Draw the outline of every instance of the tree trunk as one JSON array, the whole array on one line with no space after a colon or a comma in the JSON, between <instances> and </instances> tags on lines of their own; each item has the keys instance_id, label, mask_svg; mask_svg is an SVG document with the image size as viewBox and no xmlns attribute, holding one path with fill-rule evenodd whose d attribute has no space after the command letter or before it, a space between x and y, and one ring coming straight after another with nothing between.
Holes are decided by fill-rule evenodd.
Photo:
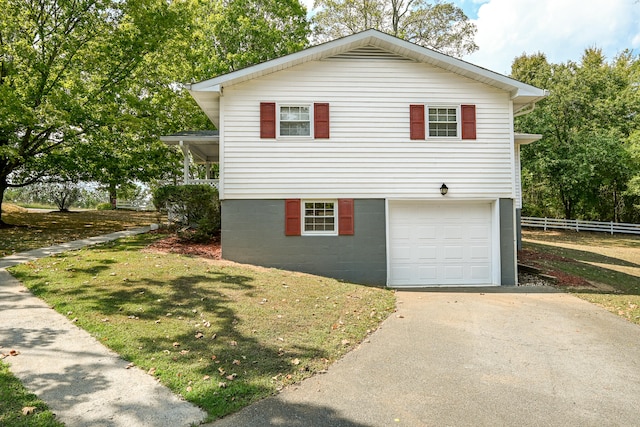
<instances>
[{"instance_id":1,"label":"tree trunk","mask_svg":"<svg viewBox=\"0 0 640 427\"><path fill-rule=\"evenodd\" d=\"M3 228L7 228L11 227L11 225L4 222L2 218L2 206L4 199L4 195L5 191L8 187L8 185L5 178L2 179L0 179L0 229Z\"/></svg>"},{"instance_id":2,"label":"tree trunk","mask_svg":"<svg viewBox=\"0 0 640 427\"><path fill-rule=\"evenodd\" d=\"M112 209L116 210L117 206L117 197L116 184L114 183L110 183L109 186L109 197Z\"/></svg>"}]
</instances>

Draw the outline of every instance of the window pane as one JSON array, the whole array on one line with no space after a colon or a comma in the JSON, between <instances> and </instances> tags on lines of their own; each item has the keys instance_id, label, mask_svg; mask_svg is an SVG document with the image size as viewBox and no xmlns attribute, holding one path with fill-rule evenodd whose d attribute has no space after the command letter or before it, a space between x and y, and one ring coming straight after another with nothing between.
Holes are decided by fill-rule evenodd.
<instances>
[{"instance_id":1,"label":"window pane","mask_svg":"<svg viewBox=\"0 0 640 427\"><path fill-rule=\"evenodd\" d=\"M429 119L429 136L434 137L457 137L457 108L429 108L428 121Z\"/></svg>"},{"instance_id":2,"label":"window pane","mask_svg":"<svg viewBox=\"0 0 640 427\"><path fill-rule=\"evenodd\" d=\"M316 232L335 232L335 207L333 202L305 202L305 210L304 227L305 231Z\"/></svg>"}]
</instances>

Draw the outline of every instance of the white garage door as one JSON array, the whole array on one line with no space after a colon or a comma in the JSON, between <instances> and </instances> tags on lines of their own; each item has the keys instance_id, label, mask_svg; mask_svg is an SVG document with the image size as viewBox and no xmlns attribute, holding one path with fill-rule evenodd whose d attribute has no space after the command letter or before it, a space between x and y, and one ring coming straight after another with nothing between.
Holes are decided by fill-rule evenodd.
<instances>
[{"instance_id":1,"label":"white garage door","mask_svg":"<svg viewBox=\"0 0 640 427\"><path fill-rule=\"evenodd\" d=\"M486 285L492 283L492 205L488 203L475 203L457 202L443 203L407 201L389 202L390 280L389 285L398 287L452 285Z\"/></svg>"}]
</instances>

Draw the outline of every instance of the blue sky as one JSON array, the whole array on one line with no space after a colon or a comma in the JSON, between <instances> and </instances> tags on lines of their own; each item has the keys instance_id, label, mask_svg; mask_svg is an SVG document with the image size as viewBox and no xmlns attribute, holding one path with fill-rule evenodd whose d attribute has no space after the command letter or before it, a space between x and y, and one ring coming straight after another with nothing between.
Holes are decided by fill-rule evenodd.
<instances>
[{"instance_id":1,"label":"blue sky","mask_svg":"<svg viewBox=\"0 0 640 427\"><path fill-rule=\"evenodd\" d=\"M640 53L640 0L451 0L454 4L463 9L467 15L477 26L476 42L480 50L462 59L503 74L509 74L513 59L524 53L530 54L538 52L544 52L550 62L557 63L569 61L578 61L586 48L593 47L601 48L609 60L625 49L632 49L636 55ZM302 0L309 8L314 0Z\"/></svg>"}]
</instances>

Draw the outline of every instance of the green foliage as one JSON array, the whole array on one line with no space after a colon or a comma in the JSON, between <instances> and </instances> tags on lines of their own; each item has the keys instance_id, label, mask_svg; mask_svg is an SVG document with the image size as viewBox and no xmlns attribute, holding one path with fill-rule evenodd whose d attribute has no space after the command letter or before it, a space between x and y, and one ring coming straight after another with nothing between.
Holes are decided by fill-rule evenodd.
<instances>
[{"instance_id":1,"label":"green foliage","mask_svg":"<svg viewBox=\"0 0 640 427\"><path fill-rule=\"evenodd\" d=\"M309 24L306 18L306 10L298 0L212 0L210 1L196 1L192 3L191 13L193 17L189 34L175 45L175 53L184 59L177 65L183 66L183 80L202 80L302 50L308 45Z\"/></svg>"},{"instance_id":2,"label":"green foliage","mask_svg":"<svg viewBox=\"0 0 640 427\"><path fill-rule=\"evenodd\" d=\"M522 148L523 190L523 208L526 215L546 216L611 221L625 221L632 222L640 220L640 211L634 207L640 195L628 188L634 177L640 175L640 159L633 154L633 135L640 127L640 95L637 88L640 66L638 58L625 51L608 64L599 49L587 49L580 63L549 64L544 54L524 55L515 60L512 67L512 76L517 79L550 90L550 96L539 103L532 113L516 118L516 130L544 135L543 140Z\"/></svg>"},{"instance_id":3,"label":"green foliage","mask_svg":"<svg viewBox=\"0 0 640 427\"><path fill-rule=\"evenodd\" d=\"M67 167L72 156L70 148L104 134L103 129L115 123L117 131L126 127L123 123L135 115L125 113L131 109L134 97L128 96L149 55L159 50L184 24L184 1L148 0L125 1L115 0L0 0L0 202L7 187L27 185L45 176L59 176L63 179L73 179L75 170Z\"/></svg>"},{"instance_id":4,"label":"green foliage","mask_svg":"<svg viewBox=\"0 0 640 427\"><path fill-rule=\"evenodd\" d=\"M162 213L167 213L170 218L186 226L194 226L196 229L195 233L182 233L182 237L197 241L208 241L220 228L220 206L217 189L207 185L182 185L180 186L165 186L157 188L154 192L153 197L154 206Z\"/></svg>"},{"instance_id":5,"label":"green foliage","mask_svg":"<svg viewBox=\"0 0 640 427\"><path fill-rule=\"evenodd\" d=\"M37 183L24 187L8 189L5 195L5 200L19 204L26 205L55 205L61 210L67 210L72 207L88 209L96 208L101 203L106 202L106 193L103 191L90 189L79 184L67 183Z\"/></svg>"},{"instance_id":6,"label":"green foliage","mask_svg":"<svg viewBox=\"0 0 640 427\"><path fill-rule=\"evenodd\" d=\"M478 49L474 41L477 26L470 22L462 10L451 3L436 1L432 3L422 0L316 0L313 7L320 9L312 19L314 26L314 37L317 42L328 41L372 28L455 57L461 57Z\"/></svg>"}]
</instances>

